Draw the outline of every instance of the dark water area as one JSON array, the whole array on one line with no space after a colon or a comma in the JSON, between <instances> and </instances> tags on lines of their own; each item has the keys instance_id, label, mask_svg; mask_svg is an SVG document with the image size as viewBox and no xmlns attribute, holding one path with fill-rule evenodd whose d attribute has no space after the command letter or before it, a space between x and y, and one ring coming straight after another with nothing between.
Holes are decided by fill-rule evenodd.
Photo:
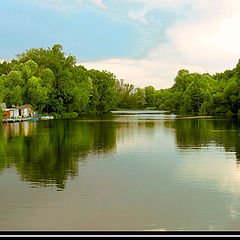
<instances>
[{"instance_id":1,"label":"dark water area","mask_svg":"<svg viewBox=\"0 0 240 240\"><path fill-rule=\"evenodd\" d=\"M231 120L211 118L196 118L180 116L173 117L167 113L156 111L117 111L110 114L98 116L91 116L85 115L77 119L38 121L0 124L0 230L157 230L240 230L240 127L238 122Z\"/></svg>"}]
</instances>

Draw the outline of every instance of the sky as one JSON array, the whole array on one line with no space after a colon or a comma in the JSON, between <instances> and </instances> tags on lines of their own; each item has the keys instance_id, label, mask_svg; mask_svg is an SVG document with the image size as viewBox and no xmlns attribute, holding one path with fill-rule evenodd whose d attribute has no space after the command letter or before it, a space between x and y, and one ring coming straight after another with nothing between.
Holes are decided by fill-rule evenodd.
<instances>
[{"instance_id":1,"label":"sky","mask_svg":"<svg viewBox=\"0 0 240 240\"><path fill-rule=\"evenodd\" d=\"M10 61L15 55L28 49L41 47L46 48L51 47L55 44L61 44L66 55L70 54L76 57L79 64L84 66L88 69L106 70L114 73L118 79L123 79L127 82L133 84L137 87L143 87L151 85L158 89L171 87L174 83L174 79L180 69L187 69L191 72L208 73L212 74L234 68L240 57L240 33L239 29L240 21L240 0L234 0L20 0L0 0L0 61L6 60Z\"/></svg>"}]
</instances>

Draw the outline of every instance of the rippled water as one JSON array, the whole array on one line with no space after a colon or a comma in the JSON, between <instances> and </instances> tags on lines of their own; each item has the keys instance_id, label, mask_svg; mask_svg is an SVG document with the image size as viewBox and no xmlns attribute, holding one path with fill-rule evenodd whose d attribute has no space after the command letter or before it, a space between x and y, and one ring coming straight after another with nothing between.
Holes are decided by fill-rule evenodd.
<instances>
[{"instance_id":1,"label":"rippled water","mask_svg":"<svg viewBox=\"0 0 240 240\"><path fill-rule=\"evenodd\" d=\"M165 112L153 111L122 111L100 116L86 116L76 119L64 120L37 121L18 123L0 124L0 230L240 230L240 129L238 123L229 120L209 118L193 118L178 116L174 119Z\"/></svg>"}]
</instances>

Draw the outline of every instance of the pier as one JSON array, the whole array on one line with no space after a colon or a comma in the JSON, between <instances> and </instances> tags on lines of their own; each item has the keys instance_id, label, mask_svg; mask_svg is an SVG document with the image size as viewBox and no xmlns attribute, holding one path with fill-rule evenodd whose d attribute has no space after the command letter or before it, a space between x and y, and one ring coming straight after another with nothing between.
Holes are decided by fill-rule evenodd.
<instances>
[{"instance_id":1,"label":"pier","mask_svg":"<svg viewBox=\"0 0 240 240\"><path fill-rule=\"evenodd\" d=\"M46 120L55 119L51 116L42 116L44 117L40 117L24 118L13 118L3 119L2 122L7 123L5 122L10 123L17 122L32 121L42 120Z\"/></svg>"}]
</instances>

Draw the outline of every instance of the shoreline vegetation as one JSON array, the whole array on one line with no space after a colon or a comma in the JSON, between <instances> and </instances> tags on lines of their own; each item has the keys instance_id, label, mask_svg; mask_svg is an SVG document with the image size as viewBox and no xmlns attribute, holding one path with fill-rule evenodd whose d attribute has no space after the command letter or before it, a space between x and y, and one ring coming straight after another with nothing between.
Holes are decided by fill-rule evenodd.
<instances>
[{"instance_id":1,"label":"shoreline vegetation","mask_svg":"<svg viewBox=\"0 0 240 240\"><path fill-rule=\"evenodd\" d=\"M129 83L125 83L122 79L118 80L114 74L108 71L88 70L82 66L78 65L75 57L70 55L66 56L62 50L62 45L55 45L51 48L43 49L43 48L27 50L21 54L16 55L16 59L13 59L9 62L0 63L0 103L5 102L8 108L14 105L31 104L36 112L42 115L52 115L54 119L65 118L74 118L79 116L79 114L99 114L106 113L112 110L162 110L177 114L186 114L198 116L222 116L230 118L240 119L240 61L234 69L212 75L208 73L191 73L186 69L179 70L174 81L174 85L170 88L157 90L152 86L147 86L144 88L139 88ZM0 112L0 118L4 117L1 111Z\"/></svg>"}]
</instances>

